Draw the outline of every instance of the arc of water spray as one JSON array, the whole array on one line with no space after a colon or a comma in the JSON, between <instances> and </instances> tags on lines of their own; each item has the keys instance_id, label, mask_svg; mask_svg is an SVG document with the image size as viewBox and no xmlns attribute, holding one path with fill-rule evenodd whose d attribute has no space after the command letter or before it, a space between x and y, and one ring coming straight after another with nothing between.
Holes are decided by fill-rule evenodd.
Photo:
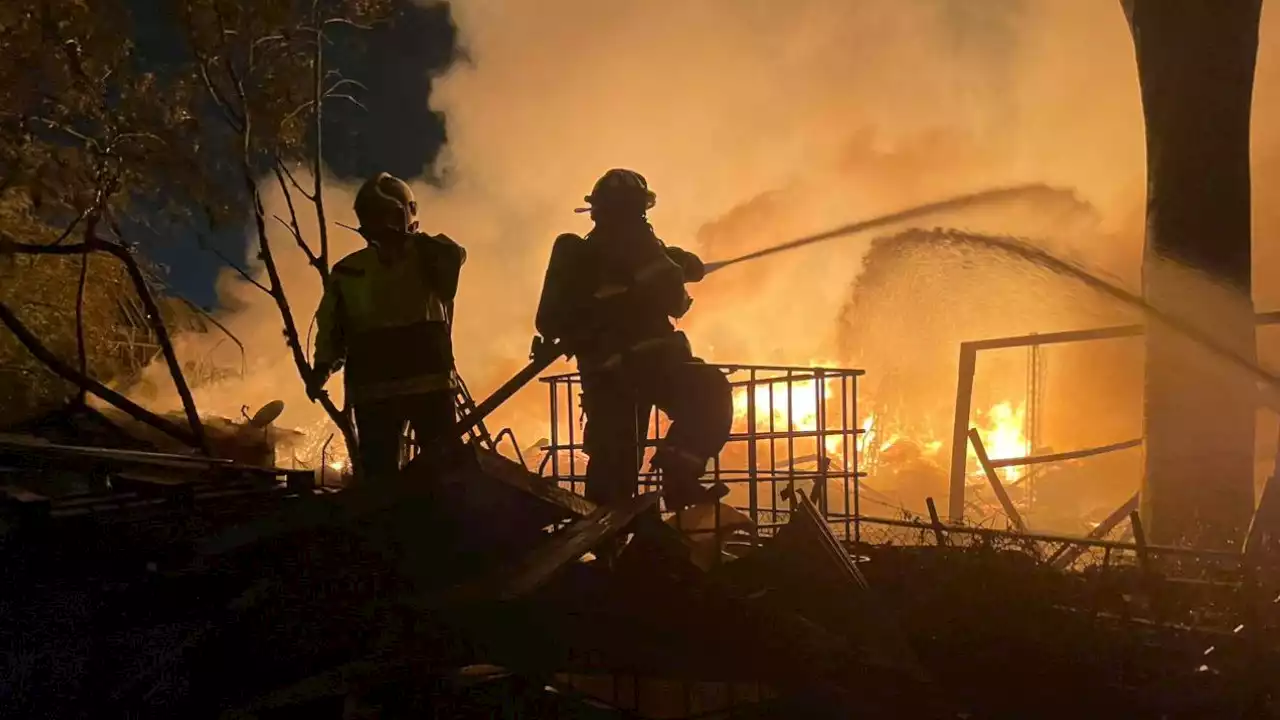
<instances>
[{"instance_id":1,"label":"arc of water spray","mask_svg":"<svg viewBox=\"0 0 1280 720\"><path fill-rule=\"evenodd\" d=\"M1038 265L1058 274L1072 277L1093 289L1140 310L1143 314L1207 350L1221 360L1242 371L1266 388L1264 400L1271 409L1280 412L1280 378L1222 344L1195 326L1152 305L1138 296L1048 252L1011 237L975 236L971 235L958 238L960 242L998 250ZM979 204L1008 199L1034 192L1058 192L1045 184L1028 184L1019 186L993 189L957 197L842 226L828 231L786 242L724 261L708 263L705 270L708 274L733 265L818 243L852 235L929 215Z\"/></svg>"},{"instance_id":2,"label":"arc of water spray","mask_svg":"<svg viewBox=\"0 0 1280 720\"><path fill-rule=\"evenodd\" d=\"M1138 309L1145 315L1195 343L1252 378L1267 389L1263 399L1272 410L1280 413L1280 378L1215 339L1194 325L1145 301L1140 297L1077 266L1014 238L973 236L962 240L999 250L1039 265L1059 274L1069 275L1091 288Z\"/></svg>"},{"instance_id":3,"label":"arc of water spray","mask_svg":"<svg viewBox=\"0 0 1280 720\"><path fill-rule=\"evenodd\" d=\"M706 264L705 273L709 274L729 266L796 249L806 246L863 232L930 215L977 205L1017 198L1032 193L1055 193L1059 191L1047 185L1038 183L990 189L898 211L890 214L846 225L820 233L787 242L730 259Z\"/></svg>"}]
</instances>

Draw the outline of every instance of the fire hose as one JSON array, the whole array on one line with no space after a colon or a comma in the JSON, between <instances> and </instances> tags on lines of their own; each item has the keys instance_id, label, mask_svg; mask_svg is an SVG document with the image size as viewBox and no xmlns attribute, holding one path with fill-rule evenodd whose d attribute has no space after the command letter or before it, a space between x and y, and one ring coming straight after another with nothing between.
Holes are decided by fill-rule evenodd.
<instances>
[{"instance_id":1,"label":"fire hose","mask_svg":"<svg viewBox=\"0 0 1280 720\"><path fill-rule=\"evenodd\" d=\"M1141 310L1149 317L1211 352L1215 356L1247 374L1265 388L1264 400L1272 408L1280 412L1280 379L1193 326L1152 306L1139 297L1082 269L1013 238L974 238L977 244L1019 257L1080 281L1097 291ZM733 265L828 240L839 238L939 212L1051 189L1043 185L1028 185L1018 187L990 190L928 204L848 225L705 266L708 274ZM561 357L571 354L571 349L559 342L534 337L529 363L454 424L453 433L423 449L428 463L446 462L452 445ZM234 533L206 544L205 552L224 551L264 536L262 527ZM282 529L266 530L266 535L278 534Z\"/></svg>"},{"instance_id":2,"label":"fire hose","mask_svg":"<svg viewBox=\"0 0 1280 720\"><path fill-rule=\"evenodd\" d=\"M1207 350L1213 355L1242 372L1264 387L1263 402L1280 413L1280 379L1186 321L1151 305L1140 297L1044 251L1012 238L975 238L985 246L1032 262L1060 274L1072 277L1095 290L1142 311L1144 315ZM707 275L730 266L826 241L844 237L943 212L1046 192L1059 192L1044 184L1027 184L976 192L902 210L793 240L722 261L707 263L704 270ZM568 351L560 344L535 337L528 364L456 424L454 437L461 437Z\"/></svg>"},{"instance_id":3,"label":"fire hose","mask_svg":"<svg viewBox=\"0 0 1280 720\"><path fill-rule=\"evenodd\" d=\"M1035 192L1053 191L1042 183L992 189L905 209L889 214L849 224L821 233L797 239L727 260L707 263L704 270L707 275L730 266L810 245L938 213L979 204L1011 199ZM535 336L530 354L530 362L466 415L457 422L449 438L458 438L463 436L561 357L569 352L560 342L550 342Z\"/></svg>"}]
</instances>

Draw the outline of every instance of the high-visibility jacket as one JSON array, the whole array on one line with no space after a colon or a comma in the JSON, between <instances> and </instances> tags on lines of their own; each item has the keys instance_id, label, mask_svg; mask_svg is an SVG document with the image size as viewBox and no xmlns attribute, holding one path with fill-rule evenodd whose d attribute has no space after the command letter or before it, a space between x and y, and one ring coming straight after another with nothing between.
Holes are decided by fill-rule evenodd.
<instances>
[{"instance_id":1,"label":"high-visibility jacket","mask_svg":"<svg viewBox=\"0 0 1280 720\"><path fill-rule=\"evenodd\" d=\"M406 243L404 256L393 262L384 262L373 246L349 255L334 265L317 313L315 360L316 368L329 368L344 360L347 398L353 403L452 388L453 358L450 327L453 304L466 251L444 235L430 236L419 232Z\"/></svg>"},{"instance_id":2,"label":"high-visibility jacket","mask_svg":"<svg viewBox=\"0 0 1280 720\"><path fill-rule=\"evenodd\" d=\"M670 319L683 317L692 302L683 284L700 281L706 272L702 262L695 254L663 244L645 221L619 227L597 227L585 238L570 234L560 235L554 244L544 283L536 320L538 331L544 338L562 340L578 358L580 368L589 369L616 361L620 356L649 347L664 340L681 340Z\"/></svg>"}]
</instances>

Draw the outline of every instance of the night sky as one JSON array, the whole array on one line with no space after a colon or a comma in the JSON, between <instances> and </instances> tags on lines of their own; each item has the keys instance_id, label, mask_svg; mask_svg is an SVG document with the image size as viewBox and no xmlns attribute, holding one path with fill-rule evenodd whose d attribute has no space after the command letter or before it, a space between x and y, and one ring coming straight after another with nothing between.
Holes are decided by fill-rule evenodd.
<instances>
[{"instance_id":1,"label":"night sky","mask_svg":"<svg viewBox=\"0 0 1280 720\"><path fill-rule=\"evenodd\" d=\"M365 84L368 89L359 96L369 112L342 102L326 107L325 160L332 172L345 179L362 179L382 170L407 178L426 176L445 140L444 119L428 109L431 76L446 68L455 56L455 33L447 5L440 4L427 8L406 2L393 23L374 29L359 49L343 48L342 56L330 58L343 67L345 74ZM201 248L195 236L143 238L148 255L167 269L167 282L180 294L209 308L215 305L214 282L221 265L215 255ZM183 59L178 16L167 0L130 0L136 25L139 55L158 72ZM214 234L211 240L226 257L244 259L246 243L245 224L241 223Z\"/></svg>"}]
</instances>

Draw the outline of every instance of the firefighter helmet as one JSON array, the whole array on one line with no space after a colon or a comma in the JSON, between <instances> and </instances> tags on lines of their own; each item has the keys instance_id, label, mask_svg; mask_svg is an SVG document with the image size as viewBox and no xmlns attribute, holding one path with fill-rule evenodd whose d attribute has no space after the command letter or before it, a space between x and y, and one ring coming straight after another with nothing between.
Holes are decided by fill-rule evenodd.
<instances>
[{"instance_id":1,"label":"firefighter helmet","mask_svg":"<svg viewBox=\"0 0 1280 720\"><path fill-rule=\"evenodd\" d=\"M608 171L596 182L590 195L583 197L590 207L580 208L576 212L589 212L594 209L601 209L642 214L656 205L656 195L650 190L644 177L635 171L615 168Z\"/></svg>"},{"instance_id":2,"label":"firefighter helmet","mask_svg":"<svg viewBox=\"0 0 1280 720\"><path fill-rule=\"evenodd\" d=\"M417 204L412 191L408 184L388 173L382 172L364 183L358 192L355 200L354 207L362 233L383 231L389 231L401 233L411 233L417 231Z\"/></svg>"}]
</instances>

